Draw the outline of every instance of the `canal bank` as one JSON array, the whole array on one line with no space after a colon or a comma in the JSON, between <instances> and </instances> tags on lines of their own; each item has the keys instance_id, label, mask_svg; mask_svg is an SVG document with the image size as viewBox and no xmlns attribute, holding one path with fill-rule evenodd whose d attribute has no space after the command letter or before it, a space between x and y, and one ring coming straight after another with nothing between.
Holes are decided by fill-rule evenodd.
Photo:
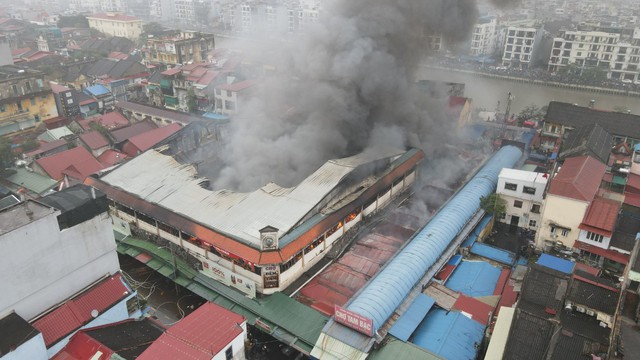
<instances>
[{"instance_id":1,"label":"canal bank","mask_svg":"<svg viewBox=\"0 0 640 360\"><path fill-rule=\"evenodd\" d=\"M566 102L583 106L588 106L591 100L595 100L595 108L610 111L622 109L628 109L634 114L640 114L640 94L627 94L618 90L586 87L582 88L567 84L551 83L541 81L476 72L466 70L445 68L428 65L421 65L415 78L447 82L465 83L465 96L472 98L474 108L478 109L495 110L497 106L500 111L504 111L509 91L514 95L511 105L511 112L517 114L530 104L534 104L541 107L552 101Z\"/></svg>"}]
</instances>

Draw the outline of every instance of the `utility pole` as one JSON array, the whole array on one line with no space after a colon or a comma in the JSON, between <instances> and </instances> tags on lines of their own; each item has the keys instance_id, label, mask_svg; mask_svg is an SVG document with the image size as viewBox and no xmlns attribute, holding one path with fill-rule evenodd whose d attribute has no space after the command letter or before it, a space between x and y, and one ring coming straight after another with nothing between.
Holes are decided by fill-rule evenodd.
<instances>
[{"instance_id":1,"label":"utility pole","mask_svg":"<svg viewBox=\"0 0 640 360\"><path fill-rule=\"evenodd\" d=\"M505 113L504 116L503 126L502 128L501 139L504 139L506 135L506 128L510 113L511 103L513 99L513 96L511 92L509 92L508 95Z\"/></svg>"}]
</instances>

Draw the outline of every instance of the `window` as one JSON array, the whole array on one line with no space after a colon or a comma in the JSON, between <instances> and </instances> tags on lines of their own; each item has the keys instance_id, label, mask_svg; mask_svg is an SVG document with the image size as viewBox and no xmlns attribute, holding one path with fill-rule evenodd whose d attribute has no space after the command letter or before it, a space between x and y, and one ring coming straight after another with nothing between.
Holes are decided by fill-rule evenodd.
<instances>
[{"instance_id":1,"label":"window","mask_svg":"<svg viewBox=\"0 0 640 360\"><path fill-rule=\"evenodd\" d=\"M533 204L531 210L532 214L533 213L539 214L540 212L540 205L538 204Z\"/></svg>"},{"instance_id":2,"label":"window","mask_svg":"<svg viewBox=\"0 0 640 360\"><path fill-rule=\"evenodd\" d=\"M18 94L18 90L16 85L14 85L16 84L12 85L12 90L15 96L16 95Z\"/></svg>"},{"instance_id":3,"label":"window","mask_svg":"<svg viewBox=\"0 0 640 360\"><path fill-rule=\"evenodd\" d=\"M537 190L533 187L524 186L523 189L523 193L534 195L535 195L536 191Z\"/></svg>"},{"instance_id":4,"label":"window","mask_svg":"<svg viewBox=\"0 0 640 360\"><path fill-rule=\"evenodd\" d=\"M530 220L529 223L529 227L536 227L537 223L536 220Z\"/></svg>"},{"instance_id":5,"label":"window","mask_svg":"<svg viewBox=\"0 0 640 360\"><path fill-rule=\"evenodd\" d=\"M73 99L67 99L67 104L71 105L73 103Z\"/></svg>"},{"instance_id":6,"label":"window","mask_svg":"<svg viewBox=\"0 0 640 360\"><path fill-rule=\"evenodd\" d=\"M523 202L519 200L515 200L514 203L514 207L518 208L522 208L523 204Z\"/></svg>"},{"instance_id":7,"label":"window","mask_svg":"<svg viewBox=\"0 0 640 360\"><path fill-rule=\"evenodd\" d=\"M505 190L509 190L516 191L517 189L517 184L509 183L505 183L504 188Z\"/></svg>"},{"instance_id":8,"label":"window","mask_svg":"<svg viewBox=\"0 0 640 360\"><path fill-rule=\"evenodd\" d=\"M0 104L0 112L5 112L6 110L6 106L4 104Z\"/></svg>"},{"instance_id":9,"label":"window","mask_svg":"<svg viewBox=\"0 0 640 360\"><path fill-rule=\"evenodd\" d=\"M561 231L562 236L566 237L566 235L567 237L570 231L569 229L562 229L562 233Z\"/></svg>"},{"instance_id":10,"label":"window","mask_svg":"<svg viewBox=\"0 0 640 360\"><path fill-rule=\"evenodd\" d=\"M587 239L600 243L602 243L604 238L603 235L598 234L591 232L587 232Z\"/></svg>"},{"instance_id":11,"label":"window","mask_svg":"<svg viewBox=\"0 0 640 360\"><path fill-rule=\"evenodd\" d=\"M35 98L31 98L30 100L30 104L33 106L37 105L36 104L36 102Z\"/></svg>"},{"instance_id":12,"label":"window","mask_svg":"<svg viewBox=\"0 0 640 360\"><path fill-rule=\"evenodd\" d=\"M552 226L550 228L550 232L551 234L555 234L557 229L556 227Z\"/></svg>"},{"instance_id":13,"label":"window","mask_svg":"<svg viewBox=\"0 0 640 360\"><path fill-rule=\"evenodd\" d=\"M226 360L231 360L233 357L233 350L231 345L230 347L226 349L225 354Z\"/></svg>"},{"instance_id":14,"label":"window","mask_svg":"<svg viewBox=\"0 0 640 360\"><path fill-rule=\"evenodd\" d=\"M226 90L226 93L227 97L232 97L232 92L228 90Z\"/></svg>"}]
</instances>

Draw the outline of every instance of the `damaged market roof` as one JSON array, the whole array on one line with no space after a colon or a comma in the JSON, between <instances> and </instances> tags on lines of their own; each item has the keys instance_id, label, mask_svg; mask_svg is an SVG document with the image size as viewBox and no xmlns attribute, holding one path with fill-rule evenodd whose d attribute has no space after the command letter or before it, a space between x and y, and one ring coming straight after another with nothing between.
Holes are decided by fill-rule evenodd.
<instances>
[{"instance_id":1,"label":"damaged market roof","mask_svg":"<svg viewBox=\"0 0 640 360\"><path fill-rule=\"evenodd\" d=\"M377 148L357 155L342 159L330 160L295 187L286 188L270 183L252 192L242 193L224 189L211 191L200 186L207 179L200 176L194 166L180 163L170 156L165 155L156 150L148 151L124 164L100 179L113 187L119 188L146 201L187 217L246 243L258 246L260 237L259 230L267 226L278 228L280 237L289 232L341 183L347 176L360 166L379 161L386 161L390 163L404 154L414 152L388 148ZM287 244L281 238L280 247Z\"/></svg>"}]
</instances>

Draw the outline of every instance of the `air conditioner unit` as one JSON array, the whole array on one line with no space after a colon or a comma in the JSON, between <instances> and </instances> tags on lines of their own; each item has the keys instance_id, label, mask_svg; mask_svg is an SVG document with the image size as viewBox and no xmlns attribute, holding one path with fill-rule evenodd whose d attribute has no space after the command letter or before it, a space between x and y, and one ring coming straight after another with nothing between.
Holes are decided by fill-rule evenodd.
<instances>
[{"instance_id":1,"label":"air conditioner unit","mask_svg":"<svg viewBox=\"0 0 640 360\"><path fill-rule=\"evenodd\" d=\"M585 313L586 309L585 308L581 306L577 306L576 309L577 311L581 313Z\"/></svg>"},{"instance_id":2,"label":"air conditioner unit","mask_svg":"<svg viewBox=\"0 0 640 360\"><path fill-rule=\"evenodd\" d=\"M586 311L587 315L592 316L596 315L595 314L595 312L591 310L588 310Z\"/></svg>"},{"instance_id":3,"label":"air conditioner unit","mask_svg":"<svg viewBox=\"0 0 640 360\"><path fill-rule=\"evenodd\" d=\"M599 324L599 326L604 327L602 328L606 328L608 327L607 323L601 321Z\"/></svg>"}]
</instances>

